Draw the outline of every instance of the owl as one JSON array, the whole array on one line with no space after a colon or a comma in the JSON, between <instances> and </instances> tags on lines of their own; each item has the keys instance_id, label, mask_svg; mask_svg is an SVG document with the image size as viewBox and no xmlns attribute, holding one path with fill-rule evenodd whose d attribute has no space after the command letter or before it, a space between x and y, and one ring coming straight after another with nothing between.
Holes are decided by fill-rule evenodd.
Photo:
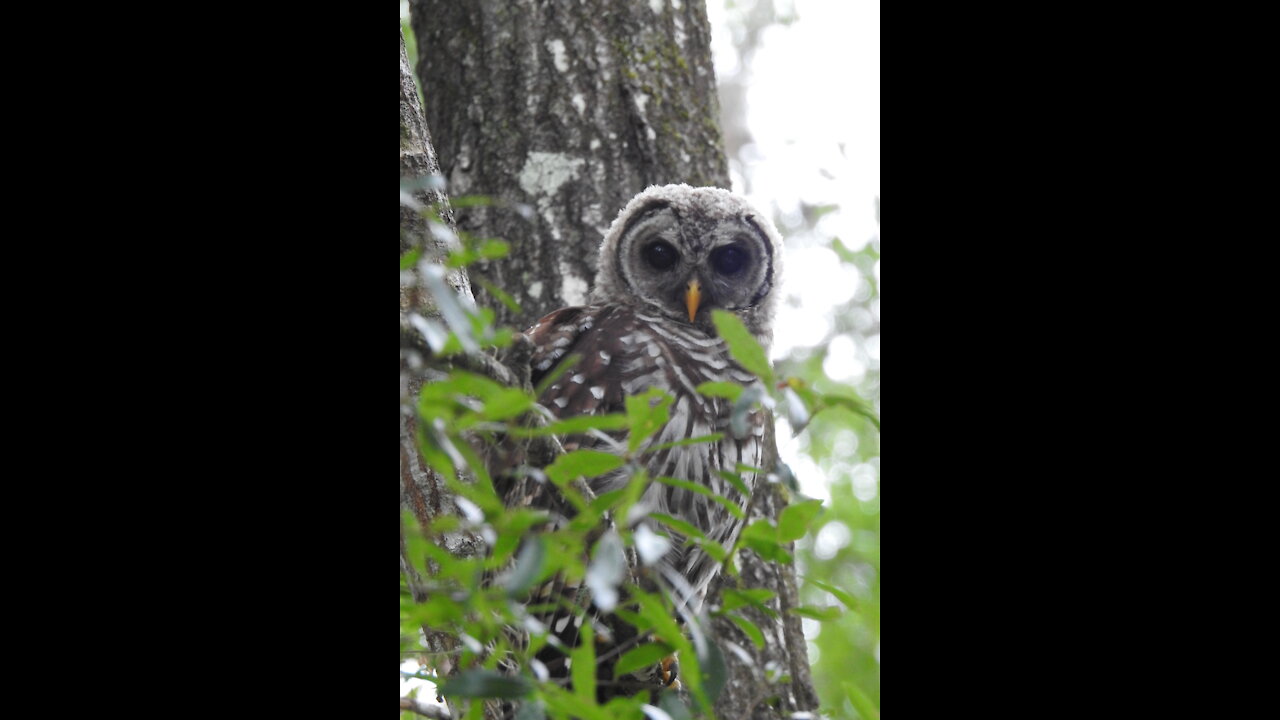
<instances>
[{"instance_id":1,"label":"owl","mask_svg":"<svg viewBox=\"0 0 1280 720\"><path fill-rule=\"evenodd\" d=\"M767 350L772 338L772 324L782 267L782 244L772 224L739 197L723 189L682 185L652 186L633 198L614 221L600 247L596 284L586 306L562 308L547 315L525 333L533 343L532 380L536 385L568 355L578 355L578 361L549 385L538 401L558 417L625 412L625 399L657 388L672 396L667 423L638 453L650 478L669 477L698 484L744 509L750 500L718 473L735 473L739 464L761 467L766 417L761 411L749 415L747 431L736 436L730 429L730 401L701 395L696 389L701 383L730 381L746 386L757 379L734 362L710 319L714 310L732 312ZM660 513L688 523L727 549L735 542L744 524L719 503L699 493L653 481L637 505L641 512ZM655 566L672 590L678 613L686 619L697 615L721 564L696 546L684 547L683 537L663 527L675 542ZM627 444L599 433L572 438L572 446L621 453ZM591 480L590 487L598 495L624 486L631 478L625 468ZM646 448L723 432L719 440L645 452ZM749 471L741 476L748 490L758 481ZM638 522L659 530L657 522L641 518Z\"/></svg>"}]
</instances>

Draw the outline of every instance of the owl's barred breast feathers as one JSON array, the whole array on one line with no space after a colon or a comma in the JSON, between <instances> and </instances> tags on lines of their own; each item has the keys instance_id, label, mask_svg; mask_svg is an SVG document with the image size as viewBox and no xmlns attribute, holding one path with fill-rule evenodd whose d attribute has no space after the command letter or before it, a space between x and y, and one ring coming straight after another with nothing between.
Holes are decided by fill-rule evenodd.
<instances>
[{"instance_id":1,"label":"owl's barred breast feathers","mask_svg":"<svg viewBox=\"0 0 1280 720\"><path fill-rule=\"evenodd\" d=\"M563 308L547 315L525 333L533 343L532 378L535 385L571 354L578 361L550 383L538 401L560 418L624 411L626 398L656 388L672 396L667 424L646 442L639 455L650 478L668 477L700 485L744 511L749 500L719 473L736 473L740 464L759 468L763 460L766 415L759 410L749 415L746 433L736 437L730 430L731 402L698 393L697 386L709 382L753 383L757 379L734 362L710 319L713 309L734 313L766 349L770 343L782 263L781 240L771 223L739 197L723 189L672 185L651 187L630 200L602 241L596 282L588 306ZM745 524L718 501L683 488L653 481L637 504L648 512L665 514L689 524L728 550ZM683 547L683 538L668 531L676 542L658 565L669 580L682 615L697 614L720 565L698 547ZM625 469L591 480L591 489L598 494L620 488L630 480ZM619 452L626 448L598 435L576 437L571 447ZM646 448L723 432L721 439L645 452ZM755 487L756 475L749 471L740 476L748 489Z\"/></svg>"},{"instance_id":2,"label":"owl's barred breast feathers","mask_svg":"<svg viewBox=\"0 0 1280 720\"><path fill-rule=\"evenodd\" d=\"M653 316L617 304L563 309L546 317L529 332L536 345L533 362L535 383L554 368L564 356L575 355L579 360L552 383L540 401L559 417L622 412L626 398L657 388L673 396L667 424L639 449L649 478L670 477L701 485L743 509L750 501L721 476L721 472L735 473L739 464L759 467L763 456L764 414L757 411L748 416L748 432L741 438L729 433L730 401L698 394L696 387L705 382L731 382L747 385L756 379L732 361L722 341L691 326L673 326ZM638 503L644 511L672 516L697 528L709 539L729 548L744 523L716 501L685 489L653 481ZM720 565L699 548L683 548L683 537L669 531L676 543L658 566L670 580L672 571L686 582L672 587L683 613L696 614ZM599 495L625 486L630 477L624 469L591 480L590 488ZM626 447L593 437L579 436L571 447L615 451ZM666 448L650 453L645 449L723 432L718 441ZM741 478L748 489L754 487L755 474L747 471ZM598 326L609 330L592 332Z\"/></svg>"}]
</instances>

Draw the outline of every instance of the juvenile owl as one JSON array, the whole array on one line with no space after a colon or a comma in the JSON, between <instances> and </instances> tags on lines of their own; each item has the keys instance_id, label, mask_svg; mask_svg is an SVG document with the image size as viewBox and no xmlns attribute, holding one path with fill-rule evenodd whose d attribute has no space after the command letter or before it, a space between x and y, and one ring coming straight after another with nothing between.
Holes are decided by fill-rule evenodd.
<instances>
[{"instance_id":1,"label":"juvenile owl","mask_svg":"<svg viewBox=\"0 0 1280 720\"><path fill-rule=\"evenodd\" d=\"M548 387L538 401L560 417L625 412L625 398L658 388L673 396L668 423L648 441L646 448L723 432L721 440L640 453L650 478L670 477L698 484L744 509L749 501L718 473L734 473L739 463L758 468L763 463L764 414L751 414L746 433L736 437L729 427L731 402L698 394L696 387L702 383L729 381L746 385L757 379L733 361L710 320L713 309L734 313L767 350L770 343L782 263L780 236L769 221L738 196L719 188L694 188L684 184L651 187L633 198L620 213L601 244L596 282L588 306L563 308L547 315L526 333L534 345L532 378L535 385L567 355L577 354L580 361ZM644 511L665 514L690 524L728 549L735 542L744 523L710 497L653 481L638 504ZM680 616L692 617L699 611L720 564L695 546L686 548L680 536L659 563L658 570L672 587ZM622 487L630 478L624 469L590 481L597 495ZM616 452L626 450L602 436L582 436L576 446ZM757 483L754 473L744 472L741 478L749 489Z\"/></svg>"}]
</instances>

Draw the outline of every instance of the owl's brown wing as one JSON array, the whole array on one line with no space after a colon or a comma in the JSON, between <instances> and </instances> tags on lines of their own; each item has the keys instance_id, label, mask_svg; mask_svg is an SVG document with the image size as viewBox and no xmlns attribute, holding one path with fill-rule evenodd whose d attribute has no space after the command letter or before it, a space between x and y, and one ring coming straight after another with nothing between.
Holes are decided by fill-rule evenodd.
<instances>
[{"instance_id":1,"label":"owl's brown wing","mask_svg":"<svg viewBox=\"0 0 1280 720\"><path fill-rule=\"evenodd\" d=\"M613 306L565 307L546 316L525 333L535 346L532 362L532 381L537 386L551 373L556 372L565 358L572 358L571 362L538 399L558 417L570 417L619 411L625 406L624 373L613 363L626 352L621 339L634 331L634 317Z\"/></svg>"}]
</instances>

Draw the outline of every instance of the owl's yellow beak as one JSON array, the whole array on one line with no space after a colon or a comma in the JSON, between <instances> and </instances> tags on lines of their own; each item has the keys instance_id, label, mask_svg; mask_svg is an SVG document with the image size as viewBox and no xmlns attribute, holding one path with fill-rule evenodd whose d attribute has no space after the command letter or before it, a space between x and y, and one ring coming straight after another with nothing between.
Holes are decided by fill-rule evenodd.
<instances>
[{"instance_id":1,"label":"owl's yellow beak","mask_svg":"<svg viewBox=\"0 0 1280 720\"><path fill-rule=\"evenodd\" d=\"M700 282L695 279L689 282L688 289L686 295L686 306L688 310L690 323L694 322L695 316L701 300Z\"/></svg>"}]
</instances>

